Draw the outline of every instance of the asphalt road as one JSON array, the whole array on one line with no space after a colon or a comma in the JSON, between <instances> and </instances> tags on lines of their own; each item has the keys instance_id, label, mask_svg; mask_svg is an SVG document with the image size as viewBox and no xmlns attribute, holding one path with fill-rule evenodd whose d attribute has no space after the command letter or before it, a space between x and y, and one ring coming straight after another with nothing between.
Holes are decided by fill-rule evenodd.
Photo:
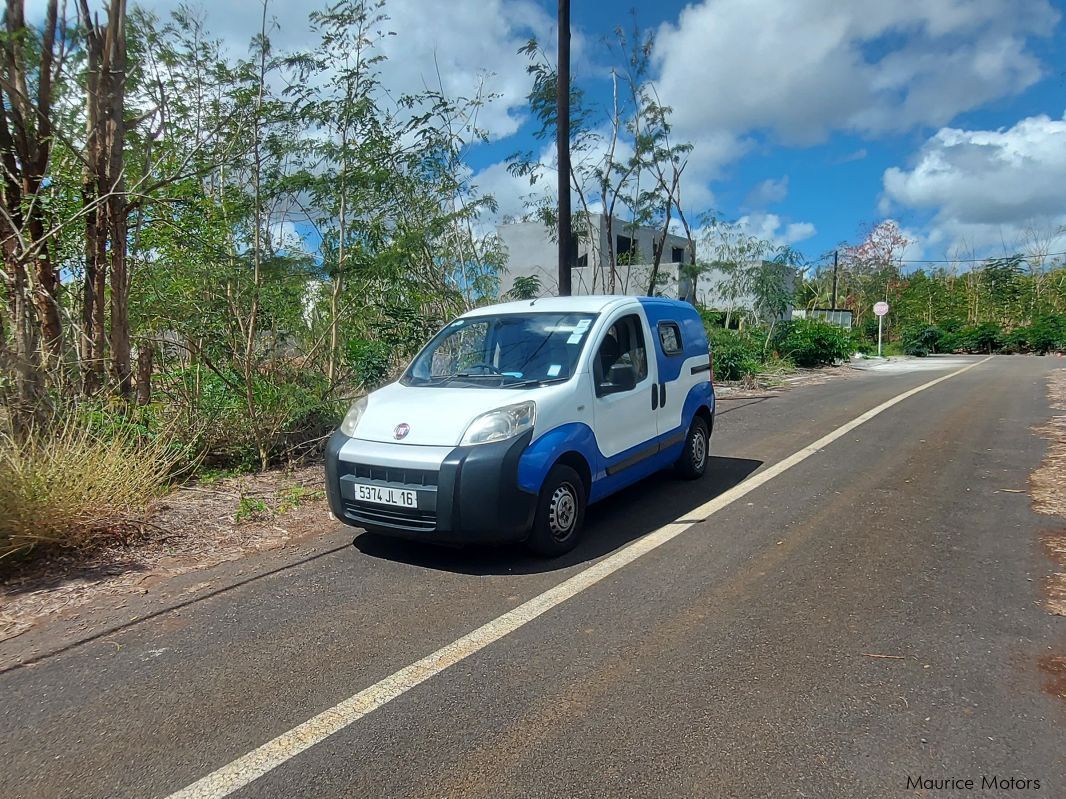
<instances>
[{"instance_id":1,"label":"asphalt road","mask_svg":"<svg viewBox=\"0 0 1066 799\"><path fill-rule=\"evenodd\" d=\"M671 540L235 791L235 797L881 797L944 794L907 788L907 778L976 780L973 796L1066 796L1066 702L1047 691L1037 662L1049 653L1066 654L1066 621L1040 608L1040 583L1051 567L1040 549L1039 533L1060 521L1032 513L1024 488L1045 446L1030 430L1049 416L1045 380L1061 360L998 356L893 406ZM591 510L583 546L560 562L538 561L517 548L446 550L361 536L349 545L0 676L0 797L166 797L669 523L894 396L959 367L931 363L922 371L861 374L768 397L720 402L710 475L695 484L658 476ZM980 791L987 777L1030 779L1030 790ZM324 523L324 535L349 540L346 529Z\"/></svg>"}]
</instances>

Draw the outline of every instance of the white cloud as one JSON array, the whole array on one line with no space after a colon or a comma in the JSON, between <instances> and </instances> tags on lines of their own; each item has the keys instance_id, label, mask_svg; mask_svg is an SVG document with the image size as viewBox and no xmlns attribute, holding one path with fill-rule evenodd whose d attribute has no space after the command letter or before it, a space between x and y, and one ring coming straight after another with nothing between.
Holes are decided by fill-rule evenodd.
<instances>
[{"instance_id":1,"label":"white cloud","mask_svg":"<svg viewBox=\"0 0 1066 799\"><path fill-rule=\"evenodd\" d=\"M661 97L673 110L677 134L694 142L698 151L710 140L722 156L736 156L725 140L743 150L742 137L756 131L766 131L783 143L803 145L821 141L834 129L872 135L909 129L917 125L944 125L958 114L995 98L1022 91L1042 75L1041 65L1026 47L1026 37L1051 34L1060 16L1046 0L895 0L707 0L684 8L676 22L661 25L654 49ZM710 177L726 161L713 159L699 173Z\"/></svg>"},{"instance_id":2,"label":"white cloud","mask_svg":"<svg viewBox=\"0 0 1066 799\"><path fill-rule=\"evenodd\" d=\"M524 118L529 81L525 58L516 51L533 35L547 43L553 38L553 19L534 0L450 0L444 3L433 0L388 0L383 10L389 18L381 27L398 35L383 37L379 49L388 59L379 65L383 83L393 97L442 86L450 97L471 96L484 78L486 92L499 96L484 108L477 122L495 139L515 133ZM229 0L202 6L192 3L195 11L204 15L210 36L221 39L232 54L244 54L252 37L258 33L262 11L261 0ZM308 3L291 0L271 0L267 17L275 22L269 34L275 50L283 52L314 47L319 36L310 30L309 12L326 7L326 0ZM138 5L164 20L186 0L142 0ZM30 18L43 15L43 2L31 0L27 12ZM583 39L574 37L575 58L581 57ZM99 8L100 0L89 3Z\"/></svg>"},{"instance_id":3,"label":"white cloud","mask_svg":"<svg viewBox=\"0 0 1066 799\"><path fill-rule=\"evenodd\" d=\"M922 146L909 170L894 166L884 172L882 210L888 212L897 208L933 213L924 240L929 248L992 248L1010 250L1034 231L1051 229L1066 223L1066 117L1057 120L1041 115L1023 119L1008 129L982 130L941 129Z\"/></svg>"},{"instance_id":4,"label":"white cloud","mask_svg":"<svg viewBox=\"0 0 1066 799\"><path fill-rule=\"evenodd\" d=\"M526 200L535 196L555 195L556 173L552 170L531 187L528 177L515 176L508 173L506 161L492 164L474 175L471 181L482 195L492 195L498 203L497 217L502 218L509 217L520 217L527 211Z\"/></svg>"},{"instance_id":5,"label":"white cloud","mask_svg":"<svg viewBox=\"0 0 1066 799\"><path fill-rule=\"evenodd\" d=\"M757 184L746 196L744 203L745 207L760 209L770 205L782 202L787 197L789 186L789 179L787 175L777 179L767 179Z\"/></svg>"},{"instance_id":6,"label":"white cloud","mask_svg":"<svg viewBox=\"0 0 1066 799\"><path fill-rule=\"evenodd\" d=\"M737 224L751 235L762 240L769 241L778 246L785 245L790 245L812 237L817 233L815 226L809 222L783 223L778 214L758 213L742 216L737 220Z\"/></svg>"}]
</instances>

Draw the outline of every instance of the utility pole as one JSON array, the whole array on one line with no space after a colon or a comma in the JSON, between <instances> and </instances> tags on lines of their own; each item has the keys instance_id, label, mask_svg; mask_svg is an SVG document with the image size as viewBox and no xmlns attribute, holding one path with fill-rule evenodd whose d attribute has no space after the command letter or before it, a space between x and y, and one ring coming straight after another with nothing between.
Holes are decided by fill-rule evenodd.
<instances>
[{"instance_id":1,"label":"utility pole","mask_svg":"<svg viewBox=\"0 0 1066 799\"><path fill-rule=\"evenodd\" d=\"M558 296L571 296L571 266L570 262L571 246L570 159L569 133L570 101L570 0L559 0L558 11L557 114L558 211Z\"/></svg>"},{"instance_id":2,"label":"utility pole","mask_svg":"<svg viewBox=\"0 0 1066 799\"><path fill-rule=\"evenodd\" d=\"M838 271L838 258L839 250L834 250L834 265L832 289L831 311L835 311L837 308Z\"/></svg>"}]
</instances>

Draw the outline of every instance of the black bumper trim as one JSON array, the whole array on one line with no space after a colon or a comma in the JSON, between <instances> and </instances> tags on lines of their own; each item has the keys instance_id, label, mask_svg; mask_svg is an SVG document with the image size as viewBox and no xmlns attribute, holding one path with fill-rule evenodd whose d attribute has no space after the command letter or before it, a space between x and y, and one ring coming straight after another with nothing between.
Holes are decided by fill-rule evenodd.
<instances>
[{"instance_id":1,"label":"black bumper trim","mask_svg":"<svg viewBox=\"0 0 1066 799\"><path fill-rule=\"evenodd\" d=\"M445 542L489 542L523 540L531 530L538 496L521 490L517 483L518 461L532 439L532 430L518 437L507 441L455 448L446 456L437 473L435 491L431 487L397 483L394 487L419 490L418 509L408 511L353 502L341 482L351 480L349 467L339 461L339 451L348 438L338 432L330 439L326 456L327 493L333 515L345 523L383 534Z\"/></svg>"}]
</instances>

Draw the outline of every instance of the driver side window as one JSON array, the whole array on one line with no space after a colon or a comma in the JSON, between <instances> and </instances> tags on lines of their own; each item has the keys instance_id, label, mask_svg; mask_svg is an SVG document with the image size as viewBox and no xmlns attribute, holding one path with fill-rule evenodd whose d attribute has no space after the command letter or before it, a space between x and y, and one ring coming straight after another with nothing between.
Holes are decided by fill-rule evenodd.
<instances>
[{"instance_id":1,"label":"driver side window","mask_svg":"<svg viewBox=\"0 0 1066 799\"><path fill-rule=\"evenodd\" d=\"M429 375L419 375L433 378L449 376L482 363L486 360L486 349L489 326L487 322L476 321L460 325L453 323L455 330L439 342L431 357L431 370Z\"/></svg>"},{"instance_id":2,"label":"driver side window","mask_svg":"<svg viewBox=\"0 0 1066 799\"><path fill-rule=\"evenodd\" d=\"M601 396L633 390L648 374L646 341L639 317L635 313L620 318L611 325L600 345L594 363L594 375L596 383L596 395Z\"/></svg>"}]
</instances>

